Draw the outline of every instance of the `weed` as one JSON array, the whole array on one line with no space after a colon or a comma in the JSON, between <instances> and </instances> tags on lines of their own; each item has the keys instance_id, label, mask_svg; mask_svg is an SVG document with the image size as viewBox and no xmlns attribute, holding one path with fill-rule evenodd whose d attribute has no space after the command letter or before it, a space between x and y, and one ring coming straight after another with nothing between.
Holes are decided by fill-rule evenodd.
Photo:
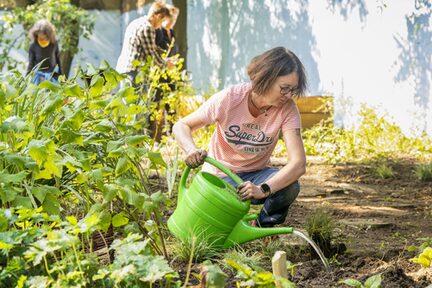
<instances>
[{"instance_id":1,"label":"weed","mask_svg":"<svg viewBox=\"0 0 432 288\"><path fill-rule=\"evenodd\" d=\"M417 165L415 169L415 173L417 177L420 181L432 181L432 163L427 164Z\"/></svg>"},{"instance_id":2,"label":"weed","mask_svg":"<svg viewBox=\"0 0 432 288\"><path fill-rule=\"evenodd\" d=\"M236 247L225 252L222 257L223 261L220 263L225 266L230 270L234 271L233 267L229 265L228 266L225 260L231 260L239 264L248 266L257 271L264 271L263 266L265 261L262 255L256 252L249 252L243 249L239 246Z\"/></svg>"},{"instance_id":3,"label":"weed","mask_svg":"<svg viewBox=\"0 0 432 288\"><path fill-rule=\"evenodd\" d=\"M394 176L394 172L391 166L390 166L385 163L383 163L373 168L373 174L378 177L384 179L393 178Z\"/></svg>"},{"instance_id":4,"label":"weed","mask_svg":"<svg viewBox=\"0 0 432 288\"><path fill-rule=\"evenodd\" d=\"M213 244L205 239L205 235L196 236L198 235L192 235L183 241L176 240L170 247L171 252L172 255L176 255L175 258L180 260L184 262L189 262L190 258L195 263L199 263L204 261L209 260L220 255L219 249L214 248Z\"/></svg>"},{"instance_id":5,"label":"weed","mask_svg":"<svg viewBox=\"0 0 432 288\"><path fill-rule=\"evenodd\" d=\"M314 211L306 220L306 230L312 239L321 249L326 257L331 256L332 249L331 248L331 241L333 237L333 231L335 227L334 221L330 214L324 209L321 208Z\"/></svg>"}]
</instances>

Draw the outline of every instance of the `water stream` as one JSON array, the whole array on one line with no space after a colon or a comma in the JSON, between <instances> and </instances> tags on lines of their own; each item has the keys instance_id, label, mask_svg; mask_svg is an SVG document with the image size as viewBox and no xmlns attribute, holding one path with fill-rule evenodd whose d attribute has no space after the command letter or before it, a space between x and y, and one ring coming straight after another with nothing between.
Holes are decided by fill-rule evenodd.
<instances>
[{"instance_id":1,"label":"water stream","mask_svg":"<svg viewBox=\"0 0 432 288\"><path fill-rule=\"evenodd\" d=\"M325 267L327 272L331 271L330 270L330 267L328 262L326 258L321 250L316 244L316 243L303 233L299 231L294 229L292 234L300 237L309 243L315 250L319 256Z\"/></svg>"}]
</instances>

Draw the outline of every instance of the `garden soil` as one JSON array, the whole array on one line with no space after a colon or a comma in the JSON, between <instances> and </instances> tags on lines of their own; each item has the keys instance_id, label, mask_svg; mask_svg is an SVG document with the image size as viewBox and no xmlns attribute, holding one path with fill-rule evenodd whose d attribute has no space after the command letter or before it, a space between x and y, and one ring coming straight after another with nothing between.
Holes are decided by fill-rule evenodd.
<instances>
[{"instance_id":1,"label":"garden soil","mask_svg":"<svg viewBox=\"0 0 432 288\"><path fill-rule=\"evenodd\" d=\"M432 182L422 182L416 179L414 171L415 162L409 159L404 159L388 163L396 174L391 179L382 179L374 175L373 170L374 165L326 165L318 158L309 158L307 172L301 179L302 188L301 193L290 210L285 225L304 229L307 216L317 208L326 208L336 223L334 245L345 244L347 249L343 255L335 255L331 261L331 273L326 273L318 260L311 260L306 253L298 255L291 253L292 261L301 261L302 265L298 266L290 278L299 287L349 287L339 282L349 278L359 280L363 283L370 276L382 273L382 287L426 287L432 283L432 267L425 269L409 260L419 254L415 252L408 252L408 246L413 245L419 246L422 242L416 239L432 236ZM299 241L291 236L282 236L283 241L298 245ZM274 163L284 164L275 158Z\"/></svg>"},{"instance_id":2,"label":"garden soil","mask_svg":"<svg viewBox=\"0 0 432 288\"><path fill-rule=\"evenodd\" d=\"M335 165L325 164L320 158L308 157L307 173L300 180L302 189L298 198L291 207L284 225L304 231L307 217L317 209L324 208L330 214L336 225L332 244L336 247L346 247L346 251L330 258L331 272L326 272L320 260L313 257L308 246L303 240L292 235L282 235L276 239L256 240L243 245L243 249L253 252L262 249L271 241L279 241L287 253L287 259L297 265L288 278L299 287L349 287L340 281L347 279L355 279L364 283L369 277L381 273L382 280L381 287L409 288L428 287L432 282L432 268L424 268L409 260L420 253L415 251L409 252L407 248L411 245L419 246L423 243L418 238L432 237L432 182L422 182L416 179L414 172L415 161L409 159L387 162L395 172L394 178L382 179L372 174L374 165ZM233 273L224 269L229 278L227 287L236 287L236 279ZM185 276L187 263L177 263L180 277ZM196 277L191 277L189 284L195 287L201 287ZM273 165L280 166L285 164L283 159L272 159ZM199 265L194 265L192 275L200 275ZM271 272L271 261L269 256L264 268Z\"/></svg>"}]
</instances>

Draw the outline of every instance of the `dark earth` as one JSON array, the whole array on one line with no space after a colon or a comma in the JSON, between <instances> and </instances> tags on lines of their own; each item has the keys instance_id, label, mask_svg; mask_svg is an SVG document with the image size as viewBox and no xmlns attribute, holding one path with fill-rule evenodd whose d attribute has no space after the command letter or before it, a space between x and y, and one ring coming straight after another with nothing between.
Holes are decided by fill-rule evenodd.
<instances>
[{"instance_id":1,"label":"dark earth","mask_svg":"<svg viewBox=\"0 0 432 288\"><path fill-rule=\"evenodd\" d=\"M301 179L302 191L290 210L285 226L304 227L305 219L314 209L325 207L337 224L335 244L344 243L348 250L342 255L336 255L330 262L332 273L326 273L319 262L300 256L302 265L297 268L291 280L299 287L349 287L337 282L348 278L357 279L363 283L370 276L382 273L381 287L426 287L432 283L432 267L425 269L418 264L409 261L419 253L407 251L409 245L419 246L422 242L416 239L426 237L432 237L432 182L422 182L416 179L414 172L415 161L403 159L389 163L395 173L394 178L382 179L373 175L371 165L333 165L323 164L319 159L309 157L307 173ZM293 236L282 236L288 241L292 240Z\"/></svg>"},{"instance_id":2,"label":"dark earth","mask_svg":"<svg viewBox=\"0 0 432 288\"><path fill-rule=\"evenodd\" d=\"M381 273L382 280L381 287L428 287L432 282L432 267L424 268L409 260L420 253L416 251L408 252L409 245L420 246L423 242L419 238L432 237L432 182L420 182L414 174L415 161L410 159L400 159L388 163L395 173L394 178L382 179L372 174L372 165L336 165L326 164L318 158L309 157L307 172L300 180L302 187L300 195L291 207L284 226L290 226L305 231L305 219L318 208L325 208L336 223L332 245L347 248L344 253L334 255L329 260L332 272L327 273L319 259L314 259L309 248L303 240L292 235L281 235L278 240L287 253L287 259L293 263L299 264L288 278L299 287L349 287L339 281L347 279L356 279L363 283L371 276ZM256 240L247 244L243 248L250 251L264 249L263 240ZM235 274L224 269L229 278L227 287L236 287ZM186 263L177 263L181 277L184 276ZM200 288L199 281L192 276L189 284ZM274 165L285 165L282 159L272 159ZM197 276L200 271L198 265L194 265L192 271ZM271 259L264 269L271 271ZM274 240L268 239L266 243Z\"/></svg>"}]
</instances>

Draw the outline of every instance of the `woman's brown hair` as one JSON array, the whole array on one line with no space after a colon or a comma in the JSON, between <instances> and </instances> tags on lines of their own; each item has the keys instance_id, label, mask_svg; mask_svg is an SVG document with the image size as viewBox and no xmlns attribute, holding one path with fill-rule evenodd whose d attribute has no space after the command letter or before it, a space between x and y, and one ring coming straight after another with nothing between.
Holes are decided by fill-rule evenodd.
<instances>
[{"instance_id":1,"label":"woman's brown hair","mask_svg":"<svg viewBox=\"0 0 432 288\"><path fill-rule=\"evenodd\" d=\"M43 19L42 20L38 20L32 27L29 31L29 37L34 41L36 41L38 37L38 34L43 33L47 36L51 43L56 43L56 35L54 26L47 20Z\"/></svg>"},{"instance_id":2,"label":"woman's brown hair","mask_svg":"<svg viewBox=\"0 0 432 288\"><path fill-rule=\"evenodd\" d=\"M305 94L307 85L307 81L304 66L296 55L291 51L283 47L275 47L253 58L247 68L247 73L252 83L252 90L259 95L264 95L271 87L276 80L277 77L284 76L296 72L299 79L298 86L295 93L295 96L301 96Z\"/></svg>"},{"instance_id":3,"label":"woman's brown hair","mask_svg":"<svg viewBox=\"0 0 432 288\"><path fill-rule=\"evenodd\" d=\"M163 17L169 17L171 16L171 12L166 3L162 0L156 0L152 5L149 12L149 16L154 15L160 15Z\"/></svg>"}]
</instances>

